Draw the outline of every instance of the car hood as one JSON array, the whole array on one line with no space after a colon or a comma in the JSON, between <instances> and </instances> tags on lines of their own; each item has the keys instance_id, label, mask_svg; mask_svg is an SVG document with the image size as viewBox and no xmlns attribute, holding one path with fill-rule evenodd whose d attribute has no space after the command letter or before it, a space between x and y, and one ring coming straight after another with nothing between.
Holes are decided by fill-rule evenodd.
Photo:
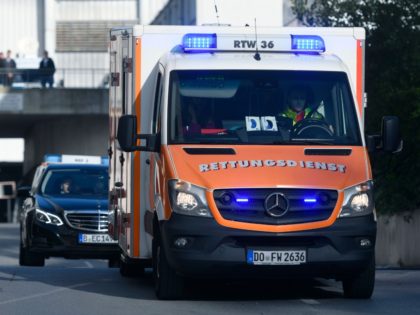
<instances>
[{"instance_id":1,"label":"car hood","mask_svg":"<svg viewBox=\"0 0 420 315\"><path fill-rule=\"evenodd\" d=\"M108 203L107 199L99 199L91 198L87 199L83 198L65 198L58 196L40 195L36 195L37 205L40 209L45 210L52 212L58 213L64 210L108 210Z\"/></svg>"},{"instance_id":2,"label":"car hood","mask_svg":"<svg viewBox=\"0 0 420 315\"><path fill-rule=\"evenodd\" d=\"M169 145L168 150L174 166L176 179L177 178L208 189L233 188L256 188L279 187L308 188L319 188L341 190L345 188L365 181L371 178L371 174L366 150L362 147L292 146L243 145L239 146Z\"/></svg>"}]
</instances>

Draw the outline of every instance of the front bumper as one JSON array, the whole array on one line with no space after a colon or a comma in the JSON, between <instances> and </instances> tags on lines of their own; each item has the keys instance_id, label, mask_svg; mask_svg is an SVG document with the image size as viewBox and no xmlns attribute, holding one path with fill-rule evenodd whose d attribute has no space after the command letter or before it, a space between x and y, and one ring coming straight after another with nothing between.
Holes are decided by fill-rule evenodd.
<instances>
[{"instance_id":1,"label":"front bumper","mask_svg":"<svg viewBox=\"0 0 420 315\"><path fill-rule=\"evenodd\" d=\"M362 271L374 255L374 247L376 239L376 223L372 215L363 217L338 219L333 225L327 228L287 233L272 233L248 231L228 228L221 226L213 219L184 216L173 213L170 220L163 222L161 228L165 253L172 268L184 276L205 277L211 277L218 276L234 278L289 277L320 277L340 279L354 275ZM300 265L291 265L271 266L251 265L247 263L247 249L262 250L289 250L304 249L307 253L307 262ZM174 243L178 237L185 237L188 241L187 245L181 249L176 247ZM359 244L362 239L369 239L372 245L363 247Z\"/></svg>"},{"instance_id":2,"label":"front bumper","mask_svg":"<svg viewBox=\"0 0 420 315\"><path fill-rule=\"evenodd\" d=\"M32 252L42 254L47 257L83 258L88 258L107 259L119 257L120 252L118 244L83 244L79 243L79 233L90 234L105 234L108 232L94 232L78 230L69 227L65 224L58 226L47 224L34 220L32 228L32 234L30 239L28 239L29 249Z\"/></svg>"}]
</instances>

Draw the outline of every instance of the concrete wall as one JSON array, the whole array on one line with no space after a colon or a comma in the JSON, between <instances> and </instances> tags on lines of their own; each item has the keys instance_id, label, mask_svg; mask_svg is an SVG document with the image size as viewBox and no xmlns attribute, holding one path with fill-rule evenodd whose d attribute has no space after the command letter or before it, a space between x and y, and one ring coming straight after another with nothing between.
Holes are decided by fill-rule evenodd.
<instances>
[{"instance_id":1,"label":"concrete wall","mask_svg":"<svg viewBox=\"0 0 420 315\"><path fill-rule=\"evenodd\" d=\"M72 114L108 114L108 89L100 89L96 88L92 89L14 89L10 90L0 87L0 115L49 115ZM0 124L0 130L3 128Z\"/></svg>"},{"instance_id":2,"label":"concrete wall","mask_svg":"<svg viewBox=\"0 0 420 315\"><path fill-rule=\"evenodd\" d=\"M97 155L106 156L108 147L108 115L85 115L81 116L67 116L52 120L47 120L42 123L38 123L31 128L27 133L25 137L25 147L23 173L25 174L42 161L45 154L52 154Z\"/></svg>"},{"instance_id":3,"label":"concrete wall","mask_svg":"<svg viewBox=\"0 0 420 315\"><path fill-rule=\"evenodd\" d=\"M376 250L376 262L378 266L397 267L420 267L420 209L414 212L390 216L378 216L378 228Z\"/></svg>"},{"instance_id":4,"label":"concrete wall","mask_svg":"<svg viewBox=\"0 0 420 315\"><path fill-rule=\"evenodd\" d=\"M30 89L22 90L14 89L10 90L4 89L0 91L0 136L5 138L20 137L25 139L25 147L23 173L25 174L41 162L45 154L74 154L107 155L108 137L108 90L104 89Z\"/></svg>"}]
</instances>

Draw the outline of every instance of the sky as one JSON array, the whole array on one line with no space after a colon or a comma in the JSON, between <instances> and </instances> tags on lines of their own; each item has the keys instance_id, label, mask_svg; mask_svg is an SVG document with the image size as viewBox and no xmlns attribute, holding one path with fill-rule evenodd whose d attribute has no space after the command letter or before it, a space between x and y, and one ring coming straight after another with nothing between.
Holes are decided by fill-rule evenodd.
<instances>
[{"instance_id":1,"label":"sky","mask_svg":"<svg viewBox=\"0 0 420 315\"><path fill-rule=\"evenodd\" d=\"M24 153L24 139L12 138L14 139L0 139L0 162L21 162L23 161Z\"/></svg>"}]
</instances>

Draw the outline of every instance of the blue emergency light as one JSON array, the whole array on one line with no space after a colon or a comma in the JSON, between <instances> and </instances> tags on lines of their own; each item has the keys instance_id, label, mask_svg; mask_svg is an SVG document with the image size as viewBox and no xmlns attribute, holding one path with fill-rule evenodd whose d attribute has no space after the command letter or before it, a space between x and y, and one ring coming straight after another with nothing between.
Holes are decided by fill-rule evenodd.
<instances>
[{"instance_id":1,"label":"blue emergency light","mask_svg":"<svg viewBox=\"0 0 420 315\"><path fill-rule=\"evenodd\" d=\"M215 34L195 34L191 33L189 34L185 34L182 41L184 50L199 50L216 49L217 47L217 35Z\"/></svg>"},{"instance_id":2,"label":"blue emergency light","mask_svg":"<svg viewBox=\"0 0 420 315\"><path fill-rule=\"evenodd\" d=\"M307 203L316 203L317 201L317 199L315 198L304 198L304 202Z\"/></svg>"},{"instance_id":3,"label":"blue emergency light","mask_svg":"<svg viewBox=\"0 0 420 315\"><path fill-rule=\"evenodd\" d=\"M44 162L53 163L60 163L62 160L62 156L58 154L48 154L44 155Z\"/></svg>"},{"instance_id":4,"label":"blue emergency light","mask_svg":"<svg viewBox=\"0 0 420 315\"><path fill-rule=\"evenodd\" d=\"M236 202L241 203L248 203L249 201L249 199L247 198L238 198L237 197Z\"/></svg>"},{"instance_id":5,"label":"blue emergency light","mask_svg":"<svg viewBox=\"0 0 420 315\"><path fill-rule=\"evenodd\" d=\"M104 165L109 165L109 157L105 156L102 156L101 159L101 164Z\"/></svg>"},{"instance_id":6,"label":"blue emergency light","mask_svg":"<svg viewBox=\"0 0 420 315\"><path fill-rule=\"evenodd\" d=\"M292 51L314 52L325 52L326 49L324 40L319 36L315 35L291 35L291 47Z\"/></svg>"}]
</instances>

